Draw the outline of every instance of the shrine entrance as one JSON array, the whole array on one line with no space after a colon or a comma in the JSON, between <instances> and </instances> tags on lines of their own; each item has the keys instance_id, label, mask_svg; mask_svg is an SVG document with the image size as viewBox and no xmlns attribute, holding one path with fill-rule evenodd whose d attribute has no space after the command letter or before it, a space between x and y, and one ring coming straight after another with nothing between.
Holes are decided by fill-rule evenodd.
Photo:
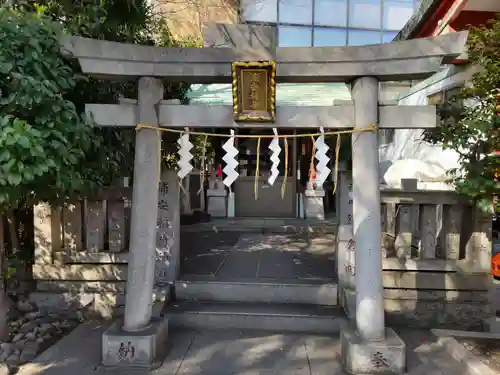
<instances>
[{"instance_id":1,"label":"shrine entrance","mask_svg":"<svg viewBox=\"0 0 500 375\"><path fill-rule=\"evenodd\" d=\"M280 149L278 175L272 186L269 182L272 165L272 154L269 148L272 138L264 138L239 138L237 141L239 165L238 170L239 176L234 185L235 197L235 217L285 218L293 218L297 217L296 193L297 189L296 173L297 169L296 148L296 138L279 138ZM272 129L260 129L248 130L240 130L238 134L259 135L272 135ZM294 129L280 129L280 135L294 135Z\"/></svg>"}]
</instances>

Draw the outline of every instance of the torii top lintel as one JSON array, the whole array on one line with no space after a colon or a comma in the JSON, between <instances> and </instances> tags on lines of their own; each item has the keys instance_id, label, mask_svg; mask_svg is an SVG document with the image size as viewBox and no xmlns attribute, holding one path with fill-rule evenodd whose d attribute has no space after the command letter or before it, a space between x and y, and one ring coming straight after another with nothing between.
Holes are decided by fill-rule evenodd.
<instances>
[{"instance_id":1,"label":"torii top lintel","mask_svg":"<svg viewBox=\"0 0 500 375\"><path fill-rule=\"evenodd\" d=\"M438 70L442 64L459 56L464 52L468 33L464 31L440 36L376 45L340 47L283 47L269 46L270 41L275 44L275 38L262 38L261 36L270 30L274 32L275 28L269 27L242 25L215 25L219 31L223 28L225 37L232 39L222 46L209 45L202 48L166 48L111 42L73 36L65 37L61 40L63 53L74 56L79 60L83 73L102 78L130 78L144 76L163 77L170 81L193 83L231 83L231 62L239 61L274 59L277 63L277 82L303 83L314 82L347 82L357 77L366 76L375 76L381 81L392 81L420 79L430 76Z\"/></svg>"}]
</instances>

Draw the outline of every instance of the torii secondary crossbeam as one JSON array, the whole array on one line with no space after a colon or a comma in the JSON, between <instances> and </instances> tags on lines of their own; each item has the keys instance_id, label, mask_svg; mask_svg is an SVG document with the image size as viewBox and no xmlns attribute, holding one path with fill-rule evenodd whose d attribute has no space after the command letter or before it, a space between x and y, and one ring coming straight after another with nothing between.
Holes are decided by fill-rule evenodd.
<instances>
[{"instance_id":1,"label":"torii secondary crossbeam","mask_svg":"<svg viewBox=\"0 0 500 375\"><path fill-rule=\"evenodd\" d=\"M263 123L236 122L233 117L233 110L231 106L219 105L177 105L170 101L160 102L158 126L183 129L188 123L190 128L297 128L326 128L340 130L354 127L355 119L355 110L352 102L334 106L286 106L278 107L276 111L276 121L271 124ZM379 107L378 128L386 129L431 128L436 126L436 109L434 105L418 106L400 106L381 103ZM87 104L86 109L87 113L92 116L96 124L103 127L134 127L139 123L137 112L137 101L128 100L119 104Z\"/></svg>"},{"instance_id":2,"label":"torii secondary crossbeam","mask_svg":"<svg viewBox=\"0 0 500 375\"><path fill-rule=\"evenodd\" d=\"M344 367L348 372L359 374L388 373L403 374L405 369L405 345L393 331L385 327L384 316L380 238L380 200L377 132L365 131L375 125L382 129L436 127L436 111L434 106L398 106L379 103L379 81L424 79L438 70L443 62L450 61L463 53L467 36L464 32L387 44L356 47L321 47L287 48L275 47L276 29L268 27L209 25L207 34L208 48L160 48L125 44L74 37L63 38L62 51L77 57L84 73L97 77L112 79L140 77L138 101L127 101L114 105L89 104L87 108L98 126L130 127L145 124L154 129L141 129L136 136L130 251L124 324L122 332L107 332L103 341L103 363L118 363L112 348L114 337L132 341L142 354L128 364L152 365L159 354L158 347L166 338L165 323L151 324L151 296L153 289L158 189L157 180L159 165L159 133L154 127L185 127L236 128L240 127L295 128L353 128L358 131L352 138L352 165L353 223L341 233L353 233L355 245L356 283L356 325L345 329L341 334ZM276 81L281 82L346 82L351 88L352 102L330 107L277 107L275 123L235 123L232 110L230 106L183 106L163 101L163 78L176 82L201 83L231 83L231 63L239 61L276 60ZM373 352L383 353L387 366L375 366L372 361Z\"/></svg>"}]
</instances>

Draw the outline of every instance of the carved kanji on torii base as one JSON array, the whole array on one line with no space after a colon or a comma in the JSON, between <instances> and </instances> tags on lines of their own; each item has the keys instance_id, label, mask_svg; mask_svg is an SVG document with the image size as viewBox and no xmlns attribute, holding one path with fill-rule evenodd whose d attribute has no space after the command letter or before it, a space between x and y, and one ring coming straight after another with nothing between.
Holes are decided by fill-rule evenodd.
<instances>
[{"instance_id":1,"label":"carved kanji on torii base","mask_svg":"<svg viewBox=\"0 0 500 375\"><path fill-rule=\"evenodd\" d=\"M276 47L276 28L242 25L229 26L211 25L208 31L213 44L223 48L162 48L124 44L73 37L63 38L63 51L78 57L83 73L109 79L139 77L139 101L112 105L89 104L87 109L99 126L134 127L138 124L176 128L224 128L235 129L243 125L234 122L232 106L185 106L162 101L162 78L190 83L231 83L231 63L239 61L275 61L277 66L276 82L304 83L313 82L346 82L351 88L352 102L337 106L293 106L277 107L274 124L245 123L243 127L299 128L364 130L372 126L381 129L425 128L436 126L436 111L434 106L396 106L379 103L379 81L413 80L428 77L439 69L444 59L451 61L463 52L467 34L463 32L390 44L343 47ZM380 236L380 203L377 132L359 132L352 135L353 170L352 183L352 229L355 246L356 324L341 333L343 362L347 372L360 374L377 373L403 373L405 368L405 345L393 331L385 328L383 300ZM126 364L151 366L161 354L160 349L166 339L166 321L151 321L151 298L154 276L158 187L158 131L142 128L136 134L130 257L128 269L125 321L124 328L107 332L103 341L103 360L105 364L122 364L115 353L107 350L120 341L134 348L134 359L128 351ZM228 161L225 174L229 179L231 166ZM325 160L318 155L320 165ZM319 176L324 178L325 169Z\"/></svg>"}]
</instances>

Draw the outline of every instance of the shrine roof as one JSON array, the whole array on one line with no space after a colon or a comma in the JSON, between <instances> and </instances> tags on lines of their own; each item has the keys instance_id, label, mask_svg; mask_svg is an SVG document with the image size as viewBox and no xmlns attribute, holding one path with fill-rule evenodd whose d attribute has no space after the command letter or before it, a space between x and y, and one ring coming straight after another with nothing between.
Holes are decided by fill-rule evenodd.
<instances>
[{"instance_id":1,"label":"shrine roof","mask_svg":"<svg viewBox=\"0 0 500 375\"><path fill-rule=\"evenodd\" d=\"M344 83L317 83L315 84L277 84L276 96L277 105L302 105L306 106L311 105L332 105L334 100L350 100L351 96L348 89ZM233 100L232 95L232 84L193 84L188 95L191 104L212 104L231 105Z\"/></svg>"}]
</instances>

